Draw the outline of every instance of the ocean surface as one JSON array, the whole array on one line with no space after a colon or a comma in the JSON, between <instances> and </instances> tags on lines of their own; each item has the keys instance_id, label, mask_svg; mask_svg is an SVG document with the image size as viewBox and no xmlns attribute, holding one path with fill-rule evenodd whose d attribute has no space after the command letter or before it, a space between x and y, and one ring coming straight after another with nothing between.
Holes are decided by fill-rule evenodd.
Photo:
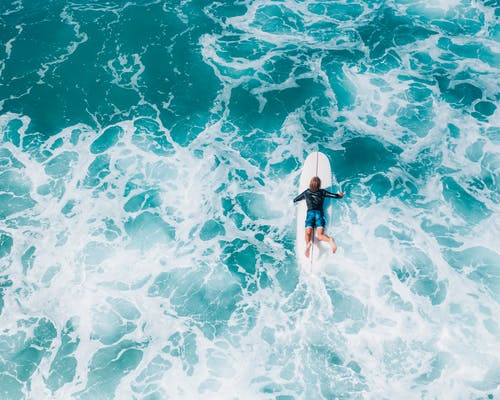
<instances>
[{"instance_id":1,"label":"ocean surface","mask_svg":"<svg viewBox=\"0 0 500 400\"><path fill-rule=\"evenodd\" d=\"M164 1L70 0L0 0L0 399L239 399L306 400L335 399L500 399L500 3L496 0L308 0ZM311 151L327 153L336 179L331 191L344 190L345 199L330 201L331 215L326 230L336 238L339 249L314 275L304 272L296 261L294 204L302 163Z\"/></svg>"}]
</instances>

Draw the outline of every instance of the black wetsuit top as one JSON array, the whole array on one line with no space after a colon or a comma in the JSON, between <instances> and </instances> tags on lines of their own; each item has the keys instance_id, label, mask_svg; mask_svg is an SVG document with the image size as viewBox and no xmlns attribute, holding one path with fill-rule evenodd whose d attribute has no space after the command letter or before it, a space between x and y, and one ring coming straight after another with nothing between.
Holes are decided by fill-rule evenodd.
<instances>
[{"instance_id":1,"label":"black wetsuit top","mask_svg":"<svg viewBox=\"0 0 500 400\"><path fill-rule=\"evenodd\" d=\"M324 198L328 197L331 198L340 198L339 194L334 194L324 189L319 189L318 191L314 191L307 189L297 196L293 201L296 202L305 199L306 201L308 211L315 210L323 212L323 206Z\"/></svg>"}]
</instances>

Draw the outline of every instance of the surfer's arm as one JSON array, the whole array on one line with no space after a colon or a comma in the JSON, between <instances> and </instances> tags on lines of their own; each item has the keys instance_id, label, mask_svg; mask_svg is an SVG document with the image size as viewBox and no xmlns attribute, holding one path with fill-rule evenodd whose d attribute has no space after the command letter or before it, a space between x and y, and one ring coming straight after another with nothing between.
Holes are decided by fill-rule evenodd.
<instances>
[{"instance_id":1,"label":"surfer's arm","mask_svg":"<svg viewBox=\"0 0 500 400\"><path fill-rule=\"evenodd\" d=\"M293 202L295 203L301 200L305 199L305 195L306 191L303 192L294 198Z\"/></svg>"},{"instance_id":2,"label":"surfer's arm","mask_svg":"<svg viewBox=\"0 0 500 400\"><path fill-rule=\"evenodd\" d=\"M339 192L335 194L330 192L326 190L324 190L325 197L334 198L340 198L344 197L344 193L343 192Z\"/></svg>"}]
</instances>

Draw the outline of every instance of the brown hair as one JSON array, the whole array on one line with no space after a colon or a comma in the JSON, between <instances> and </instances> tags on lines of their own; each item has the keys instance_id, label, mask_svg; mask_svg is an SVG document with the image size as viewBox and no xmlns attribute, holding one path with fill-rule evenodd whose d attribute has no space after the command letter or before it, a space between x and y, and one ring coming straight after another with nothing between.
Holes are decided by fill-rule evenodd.
<instances>
[{"instance_id":1,"label":"brown hair","mask_svg":"<svg viewBox=\"0 0 500 400\"><path fill-rule=\"evenodd\" d=\"M319 177L316 176L312 178L311 179L309 186L309 189L312 191L317 191L320 189L321 185L321 181Z\"/></svg>"}]
</instances>

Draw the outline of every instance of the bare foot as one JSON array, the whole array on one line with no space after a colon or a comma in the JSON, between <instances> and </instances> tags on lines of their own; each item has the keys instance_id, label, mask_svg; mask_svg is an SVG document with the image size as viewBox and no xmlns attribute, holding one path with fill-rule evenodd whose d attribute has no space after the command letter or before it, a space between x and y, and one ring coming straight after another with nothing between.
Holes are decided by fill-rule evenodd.
<instances>
[{"instance_id":1,"label":"bare foot","mask_svg":"<svg viewBox=\"0 0 500 400\"><path fill-rule=\"evenodd\" d=\"M330 240L330 244L332 249L332 253L335 254L337 250L337 246L335 242L331 237Z\"/></svg>"},{"instance_id":2,"label":"bare foot","mask_svg":"<svg viewBox=\"0 0 500 400\"><path fill-rule=\"evenodd\" d=\"M306 258L308 258L310 254L310 250L312 243L313 242L310 242L306 244L306 249L305 254Z\"/></svg>"}]
</instances>

